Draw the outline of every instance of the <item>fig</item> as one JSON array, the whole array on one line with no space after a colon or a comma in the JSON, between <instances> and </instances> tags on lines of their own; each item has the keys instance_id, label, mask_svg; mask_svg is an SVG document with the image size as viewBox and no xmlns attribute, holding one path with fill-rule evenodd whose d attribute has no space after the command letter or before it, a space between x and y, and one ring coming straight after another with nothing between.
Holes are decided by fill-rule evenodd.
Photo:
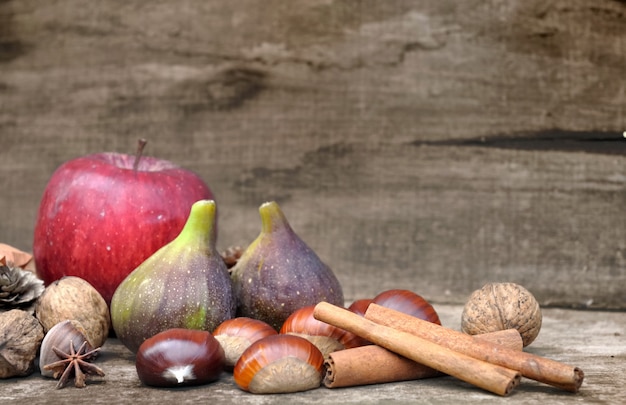
<instances>
[{"instance_id":1,"label":"fig","mask_svg":"<svg viewBox=\"0 0 626 405\"><path fill-rule=\"evenodd\" d=\"M238 304L237 315L262 320L278 330L289 315L298 309L325 301L342 307L344 303L343 290L333 271L318 256L292 229L284 214L276 202L272 201L261 205L259 209L262 225L260 235L246 248L237 262L231 269L233 291Z\"/></svg>"},{"instance_id":2,"label":"fig","mask_svg":"<svg viewBox=\"0 0 626 405\"><path fill-rule=\"evenodd\" d=\"M167 329L178 328L212 331L225 320L234 317L236 308L228 270L216 248L217 231L216 226L216 206L214 200L200 200L193 204L187 221L179 235L172 241L159 249L129 274L116 289L111 302L111 317L113 329L117 337L127 348L136 353L143 341Z\"/></svg>"}]
</instances>

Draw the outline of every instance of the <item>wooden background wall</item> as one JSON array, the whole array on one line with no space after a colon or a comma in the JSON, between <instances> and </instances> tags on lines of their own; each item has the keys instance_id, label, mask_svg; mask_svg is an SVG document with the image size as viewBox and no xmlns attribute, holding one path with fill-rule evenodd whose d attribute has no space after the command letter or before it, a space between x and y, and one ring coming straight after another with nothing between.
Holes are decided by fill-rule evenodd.
<instances>
[{"instance_id":1,"label":"wooden background wall","mask_svg":"<svg viewBox=\"0 0 626 405\"><path fill-rule=\"evenodd\" d=\"M335 270L349 299L371 296L386 288L409 288L436 302L464 302L468 294L489 280L522 282L543 304L595 308L626 308L626 147L622 133L626 128L626 2L622 0L522 0L322 1L300 0L176 1L0 0L0 240L29 250L40 196L53 170L64 161L80 155L102 151L134 152L136 138L148 137L147 153L173 161L199 173L215 191L220 211L220 247L248 243L259 233L258 205L267 200L278 201L298 234Z\"/></svg>"}]
</instances>

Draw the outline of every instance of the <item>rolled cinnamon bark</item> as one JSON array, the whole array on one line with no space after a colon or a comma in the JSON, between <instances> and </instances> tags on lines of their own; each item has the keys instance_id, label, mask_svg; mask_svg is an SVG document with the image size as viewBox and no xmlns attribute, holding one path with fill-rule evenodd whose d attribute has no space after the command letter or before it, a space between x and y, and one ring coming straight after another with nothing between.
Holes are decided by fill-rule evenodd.
<instances>
[{"instance_id":1,"label":"rolled cinnamon bark","mask_svg":"<svg viewBox=\"0 0 626 405\"><path fill-rule=\"evenodd\" d=\"M320 302L315 306L314 317L319 320L349 331L391 351L444 373L452 376L483 389L502 396L507 395L519 384L521 377L519 372L467 356L406 332L396 330L392 328L375 323L344 308L336 306L326 302Z\"/></svg>"},{"instance_id":2,"label":"rolled cinnamon bark","mask_svg":"<svg viewBox=\"0 0 626 405\"><path fill-rule=\"evenodd\" d=\"M377 345L369 345L331 352L325 360L325 376L323 382L326 387L334 388L403 381L445 376L445 374L392 352ZM485 340L503 345L516 350L522 350L523 344L521 336L517 330L512 329L492 332L474 336L473 338Z\"/></svg>"},{"instance_id":3,"label":"rolled cinnamon bark","mask_svg":"<svg viewBox=\"0 0 626 405\"><path fill-rule=\"evenodd\" d=\"M365 318L382 325L406 332L456 351L478 359L487 360L491 363L519 371L525 377L541 382L572 392L577 392L582 384L584 377L583 371L577 367L572 366L526 352L513 350L482 341L477 341L469 335L407 315L398 311L375 304L370 304L365 314Z\"/></svg>"},{"instance_id":4,"label":"rolled cinnamon bark","mask_svg":"<svg viewBox=\"0 0 626 405\"><path fill-rule=\"evenodd\" d=\"M329 354L324 364L326 370L323 383L327 388L335 388L404 381L442 376L445 374L392 352L377 345L367 345L358 347L336 351Z\"/></svg>"}]
</instances>

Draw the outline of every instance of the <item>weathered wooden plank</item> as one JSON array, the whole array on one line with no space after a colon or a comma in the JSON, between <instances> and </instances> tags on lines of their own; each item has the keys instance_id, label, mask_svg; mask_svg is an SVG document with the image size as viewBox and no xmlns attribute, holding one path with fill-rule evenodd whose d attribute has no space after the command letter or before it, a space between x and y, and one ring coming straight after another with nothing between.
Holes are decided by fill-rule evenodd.
<instances>
[{"instance_id":1,"label":"weathered wooden plank","mask_svg":"<svg viewBox=\"0 0 626 405\"><path fill-rule=\"evenodd\" d=\"M415 402L449 404L457 403L495 405L505 403L509 405L536 403L548 403L556 405L568 405L575 402L620 404L623 400L623 380L626 376L625 360L626 328L623 313L579 311L548 308L543 310L543 327L537 339L526 350L537 355L578 367L585 372L585 379L579 393L573 394L525 378L509 397L504 399L449 377L334 389L321 388L305 392L275 395L255 395L244 392L236 386L232 373L224 372L218 381L206 385L173 389L159 389L142 385L136 374L135 356L116 339L108 339L95 362L106 374L104 378L95 377L88 379L86 389L75 389L71 385L61 390L55 389L56 381L41 376L37 371L31 376L0 381L3 397L15 404L45 405L53 403L79 402L89 394L89 403L94 405L115 403L140 405L157 403L202 402L209 398L215 402L226 405L293 404L308 404L331 403L372 405L381 403L408 404ZM459 328L462 310L461 306L435 305L443 325L452 328Z\"/></svg>"},{"instance_id":2,"label":"weathered wooden plank","mask_svg":"<svg viewBox=\"0 0 626 405\"><path fill-rule=\"evenodd\" d=\"M382 146L369 150L358 145L343 144L321 150L294 169L254 172L244 183L243 193L258 201L269 194L267 190L276 190L294 224L336 268L353 298L381 289L408 286L438 300L454 299L492 279L516 281L528 286L545 304L606 305L619 306L623 302L624 232L625 219L621 215L626 197L623 170L625 159L598 155L496 150L477 148ZM254 221L250 234L258 227L258 219L241 216L239 230ZM231 220L222 233L228 235L236 221ZM374 279L362 275L377 275Z\"/></svg>"},{"instance_id":3,"label":"weathered wooden plank","mask_svg":"<svg viewBox=\"0 0 626 405\"><path fill-rule=\"evenodd\" d=\"M510 2L486 1L208 2L109 2L12 0L0 2L0 183L0 239L29 250L38 201L49 175L62 162L78 155L105 150L132 151L136 137L149 137L148 152L197 170L217 193L221 216L220 245L245 244L259 232L258 205L268 199L277 199L300 234L336 269L350 299L373 294L383 288L406 286L440 302L460 302L483 282L504 279L524 283L545 304L626 309L625 221L623 211L626 189L625 155L620 135L626 126L626 4L622 1L518 1ZM555 132L548 148L536 146Z\"/></svg>"}]
</instances>

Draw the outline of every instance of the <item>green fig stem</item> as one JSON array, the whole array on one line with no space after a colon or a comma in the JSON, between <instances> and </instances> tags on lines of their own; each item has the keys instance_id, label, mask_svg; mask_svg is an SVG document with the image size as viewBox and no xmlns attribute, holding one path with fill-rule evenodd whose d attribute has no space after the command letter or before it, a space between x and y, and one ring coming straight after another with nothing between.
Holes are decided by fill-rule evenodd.
<instances>
[{"instance_id":1,"label":"green fig stem","mask_svg":"<svg viewBox=\"0 0 626 405\"><path fill-rule=\"evenodd\" d=\"M175 239L177 243L188 245L195 243L200 243L213 249L215 248L216 238L216 228L215 224L216 210L216 203L212 200L201 200L196 202L192 205L188 219L178 237Z\"/></svg>"},{"instance_id":2,"label":"green fig stem","mask_svg":"<svg viewBox=\"0 0 626 405\"><path fill-rule=\"evenodd\" d=\"M288 221L277 203L273 201L264 203L260 206L259 211L261 217L262 227L262 232L267 233L271 233L275 231L280 228L289 227Z\"/></svg>"},{"instance_id":3,"label":"green fig stem","mask_svg":"<svg viewBox=\"0 0 626 405\"><path fill-rule=\"evenodd\" d=\"M133 170L136 171L138 170L141 158L142 158L144 148L147 143L147 140L141 137L138 141L135 157L133 165Z\"/></svg>"}]
</instances>

